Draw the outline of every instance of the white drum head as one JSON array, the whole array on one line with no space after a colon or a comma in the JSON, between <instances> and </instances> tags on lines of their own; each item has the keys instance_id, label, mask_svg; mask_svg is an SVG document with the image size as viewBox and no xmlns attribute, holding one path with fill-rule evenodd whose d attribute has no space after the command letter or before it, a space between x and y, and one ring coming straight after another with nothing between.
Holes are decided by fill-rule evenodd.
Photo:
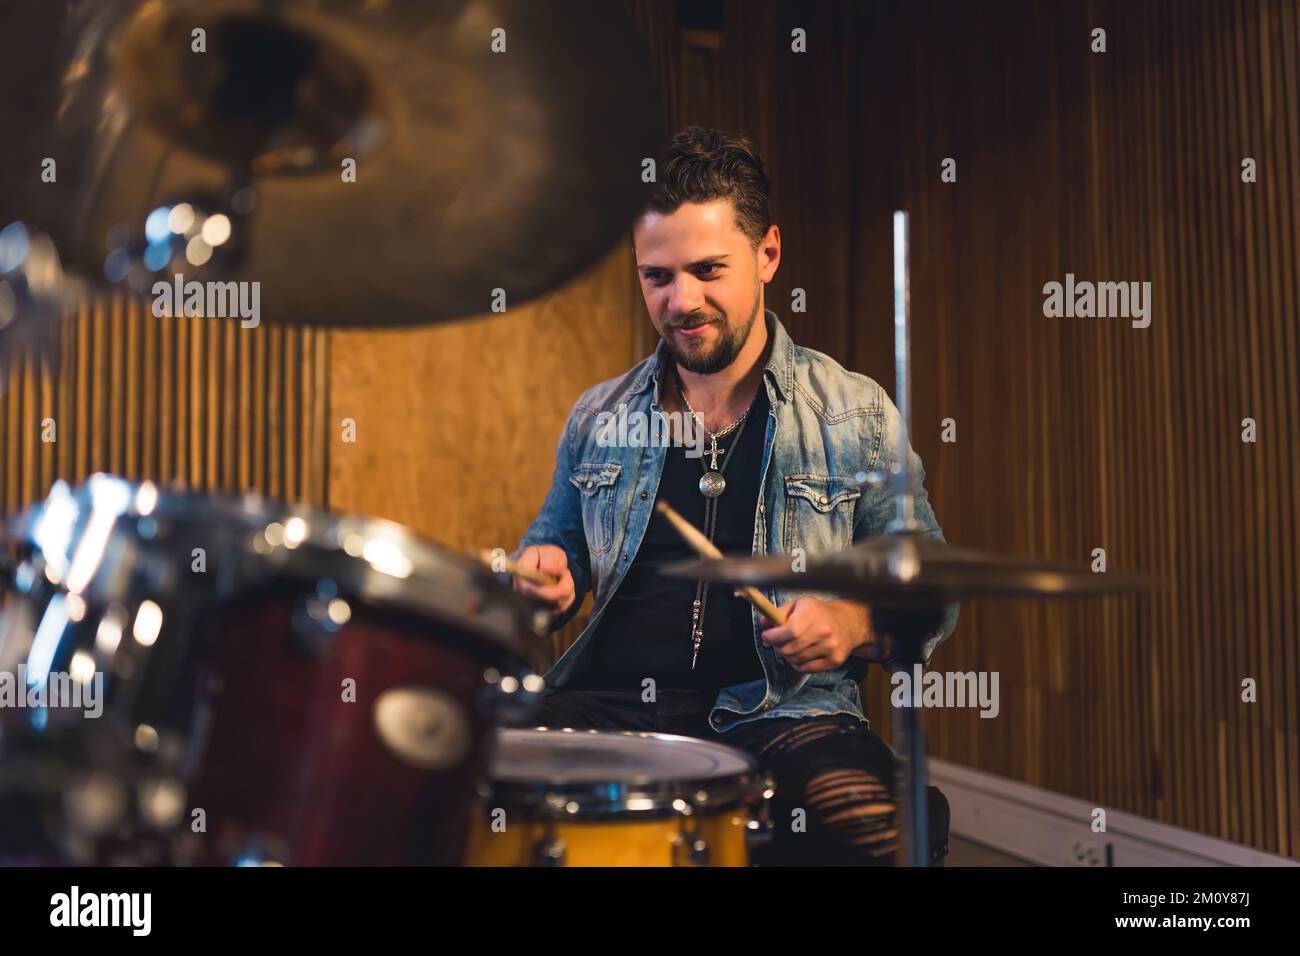
<instances>
[{"instance_id":1,"label":"white drum head","mask_svg":"<svg viewBox=\"0 0 1300 956\"><path fill-rule=\"evenodd\" d=\"M590 784L615 782L696 781L731 777L754 770L755 763L747 754L734 748L695 738L662 734L625 732L506 729L498 732L498 746L491 768L492 780L564 784Z\"/></svg>"}]
</instances>

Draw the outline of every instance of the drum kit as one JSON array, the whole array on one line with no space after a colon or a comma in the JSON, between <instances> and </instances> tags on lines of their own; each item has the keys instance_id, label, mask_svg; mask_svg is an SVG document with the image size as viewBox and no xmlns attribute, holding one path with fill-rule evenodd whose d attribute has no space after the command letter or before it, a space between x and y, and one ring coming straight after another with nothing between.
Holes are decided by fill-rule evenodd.
<instances>
[{"instance_id":1,"label":"drum kit","mask_svg":"<svg viewBox=\"0 0 1300 956\"><path fill-rule=\"evenodd\" d=\"M742 865L771 831L772 782L747 754L710 741L664 735L528 727L545 688L536 648L549 618L478 559L435 544L392 522L276 502L253 493L219 497L99 473L72 487L61 481L0 530L0 772L0 864L181 865ZM33 343L72 300L103 286L144 291L161 265L223 279L263 281L265 313L291 321L387 325L450 320L479 312L494 287L522 300L553 288L594 260L628 227L641 198L640 163L662 140L651 73L630 26L597 0L569 0L563 20L530 0L450 0L410 5L337 0L99 0L73 4L56 132L65 139L75 196L0 237L0 283L12 298L3 350ZM830 591L872 603L876 628L894 637L894 666L911 668L944 602L969 598L1114 593L1151 587L1151 580L952 549L917 535L911 513L911 474L861 477L893 484L900 514L892 533L842 553L810 560L798 574L782 556L709 559L672 572L745 587ZM924 758L917 710L899 708L906 863L925 865ZM152 235L148 214L185 204L197 223L223 216L230 235L196 265L186 235ZM896 354L903 429L910 425L906 217L896 220ZM364 162L354 185L323 191L319 177L353 156ZM184 56L196 28L207 36L204 56Z\"/></svg>"},{"instance_id":2,"label":"drum kit","mask_svg":"<svg viewBox=\"0 0 1300 956\"><path fill-rule=\"evenodd\" d=\"M22 689L44 685L54 673L84 685L98 712L60 706L1 710L3 795L41 823L27 849L35 858L94 863L450 863L458 861L464 821L496 727L526 717L544 687L524 638L534 629L534 608L502 586L480 563L421 541L398 524L286 506L249 495L237 499L173 492L100 474L74 489L57 482L47 498L12 521L8 536L22 548L0 618L0 671L22 675Z\"/></svg>"}]
</instances>

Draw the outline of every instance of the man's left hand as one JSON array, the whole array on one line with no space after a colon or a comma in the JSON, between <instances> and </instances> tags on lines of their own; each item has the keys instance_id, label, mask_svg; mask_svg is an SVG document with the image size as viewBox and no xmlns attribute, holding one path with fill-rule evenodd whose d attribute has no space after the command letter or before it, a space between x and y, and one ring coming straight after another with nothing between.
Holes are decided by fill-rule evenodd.
<instances>
[{"instance_id":1,"label":"man's left hand","mask_svg":"<svg viewBox=\"0 0 1300 956\"><path fill-rule=\"evenodd\" d=\"M761 639L782 654L795 669L803 673L811 673L833 670L843 665L854 649L872 641L869 612L866 606L848 601L826 602L813 597L801 597L780 607L786 614L786 624L775 627L770 619L762 616L761 623L767 628L761 632Z\"/></svg>"}]
</instances>

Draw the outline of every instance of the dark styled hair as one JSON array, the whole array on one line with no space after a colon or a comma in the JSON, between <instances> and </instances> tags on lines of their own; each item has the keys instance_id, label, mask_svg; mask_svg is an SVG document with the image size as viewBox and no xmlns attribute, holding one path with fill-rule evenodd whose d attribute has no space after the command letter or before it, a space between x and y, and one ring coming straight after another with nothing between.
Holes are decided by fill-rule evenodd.
<instances>
[{"instance_id":1,"label":"dark styled hair","mask_svg":"<svg viewBox=\"0 0 1300 956\"><path fill-rule=\"evenodd\" d=\"M689 125L674 136L658 169L658 180L646 203L646 210L666 215L674 212L685 202L704 203L721 199L731 199L739 227L756 249L771 226L769 199L770 184L758 152L747 137L730 135L718 130Z\"/></svg>"}]
</instances>

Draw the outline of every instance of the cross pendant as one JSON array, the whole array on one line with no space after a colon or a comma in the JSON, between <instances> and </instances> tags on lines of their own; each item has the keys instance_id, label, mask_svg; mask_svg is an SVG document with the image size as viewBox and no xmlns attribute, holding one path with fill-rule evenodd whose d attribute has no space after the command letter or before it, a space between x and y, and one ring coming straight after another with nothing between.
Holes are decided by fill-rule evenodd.
<instances>
[{"instance_id":1,"label":"cross pendant","mask_svg":"<svg viewBox=\"0 0 1300 956\"><path fill-rule=\"evenodd\" d=\"M711 460L710 465L710 469L716 471L718 467L717 460L719 456L725 453L725 449L719 449L716 436L711 436L711 447L708 453Z\"/></svg>"}]
</instances>

